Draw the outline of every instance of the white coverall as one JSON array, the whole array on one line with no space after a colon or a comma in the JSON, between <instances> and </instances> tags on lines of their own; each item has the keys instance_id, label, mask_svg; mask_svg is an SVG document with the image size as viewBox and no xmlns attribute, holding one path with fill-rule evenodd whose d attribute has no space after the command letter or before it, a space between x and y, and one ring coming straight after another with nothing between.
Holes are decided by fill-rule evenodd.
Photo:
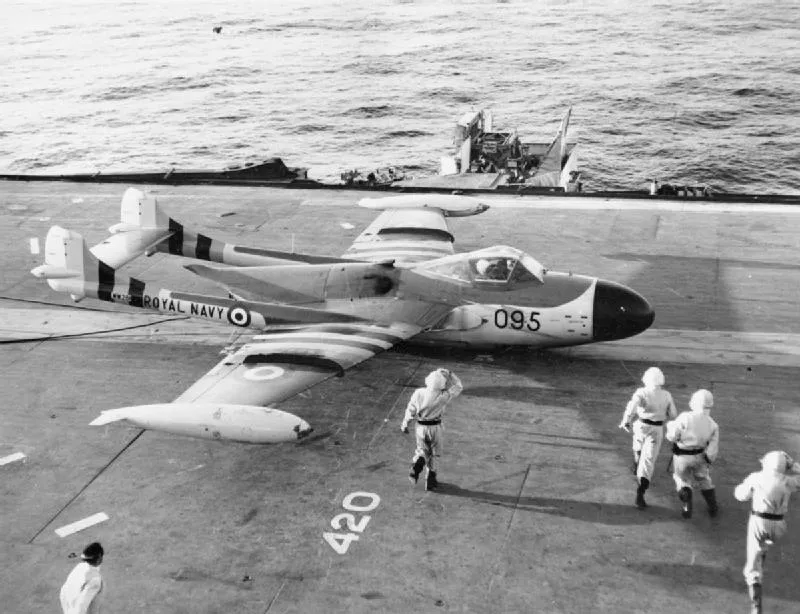
<instances>
[{"instance_id":1,"label":"white coverall","mask_svg":"<svg viewBox=\"0 0 800 614\"><path fill-rule=\"evenodd\" d=\"M67 578L60 591L60 600L63 614L99 614L100 610L99 601L99 596L103 586L99 566L93 566L84 561L76 565Z\"/></svg>"},{"instance_id":2,"label":"white coverall","mask_svg":"<svg viewBox=\"0 0 800 614\"><path fill-rule=\"evenodd\" d=\"M710 409L696 402L690 411L684 411L674 420L667 424L666 438L675 444L678 450L689 453L674 453L673 460L673 477L677 489L699 487L703 492L714 488L709 471L709 466L718 456L719 432L717 423L708 416Z\"/></svg>"},{"instance_id":3,"label":"white coverall","mask_svg":"<svg viewBox=\"0 0 800 614\"><path fill-rule=\"evenodd\" d=\"M677 417L677 411L671 394L659 386L646 386L637 389L628 403L620 426L628 430L633 421L633 432L632 447L634 455L638 460L636 474L638 479L645 478L651 481L655 466L663 439L663 424L667 419L671 420Z\"/></svg>"},{"instance_id":4,"label":"white coverall","mask_svg":"<svg viewBox=\"0 0 800 614\"><path fill-rule=\"evenodd\" d=\"M735 488L734 495L739 501L752 501L752 510L749 520L747 532L747 554L743 574L748 585L761 584L762 580L764 558L770 545L783 536L786 531L786 522L784 518L787 513L791 493L800 489L800 463L796 463L785 452L771 452L762 459L763 470L752 473ZM782 518L765 518L756 514L765 514ZM792 475L786 475L787 469Z\"/></svg>"},{"instance_id":5,"label":"white coverall","mask_svg":"<svg viewBox=\"0 0 800 614\"><path fill-rule=\"evenodd\" d=\"M417 421L415 432L416 438L416 448L412 463L416 462L420 458L424 458L430 472L436 472L435 457L441 456L443 437L443 427L441 421L448 403L459 395L463 389L462 381L454 374L441 368L428 374L425 381L426 387L415 390L407 406L401 429L405 431L411 419Z\"/></svg>"}]
</instances>

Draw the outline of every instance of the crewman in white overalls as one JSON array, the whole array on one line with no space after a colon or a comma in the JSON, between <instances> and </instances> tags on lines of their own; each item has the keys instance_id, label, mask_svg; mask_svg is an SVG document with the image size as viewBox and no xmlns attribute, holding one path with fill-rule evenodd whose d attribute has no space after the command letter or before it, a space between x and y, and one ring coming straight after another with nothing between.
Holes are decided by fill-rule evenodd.
<instances>
[{"instance_id":1,"label":"crewman in white overalls","mask_svg":"<svg viewBox=\"0 0 800 614\"><path fill-rule=\"evenodd\" d=\"M409 477L415 484L418 480L419 476L427 462L426 490L431 490L437 487L435 458L441 455L443 432L442 420L447 404L463 391L461 380L447 369L437 369L429 374L425 380L426 387L415 390L408 404L401 427L402 432L407 433L410 420L416 420L416 448Z\"/></svg>"},{"instance_id":2,"label":"crewman in white overalls","mask_svg":"<svg viewBox=\"0 0 800 614\"><path fill-rule=\"evenodd\" d=\"M751 614L761 614L763 564L768 548L786 533L785 516L788 512L789 501L792 492L800 489L800 463L796 463L789 455L782 451L773 451L766 454L761 460L762 470L751 474L735 488L734 495L739 501L752 501L747 533L747 550L746 561L743 571L752 605Z\"/></svg>"},{"instance_id":3,"label":"crewman in white overalls","mask_svg":"<svg viewBox=\"0 0 800 614\"><path fill-rule=\"evenodd\" d=\"M82 561L74 567L60 590L60 601L63 614L96 614L100 612L99 596L103 588L103 584L100 569L104 554L101 544L97 542L93 542L86 547L81 556Z\"/></svg>"},{"instance_id":4,"label":"crewman in white overalls","mask_svg":"<svg viewBox=\"0 0 800 614\"><path fill-rule=\"evenodd\" d=\"M689 403L691 411L684 411L674 420L667 424L666 438L673 443L673 476L682 506L682 516L689 519L692 514L692 492L694 487L698 487L707 503L709 515L713 517L717 515L718 509L714 487L710 475L710 465L717 459L719 442L719 429L717 423L709 415L713 402L713 394L704 388L693 393Z\"/></svg>"},{"instance_id":5,"label":"crewman in white overalls","mask_svg":"<svg viewBox=\"0 0 800 614\"><path fill-rule=\"evenodd\" d=\"M665 420L674 419L678 414L671 394L662 387L666 381L662 372L658 367L649 367L642 377L643 387L638 388L627 405L619 427L629 433L633 423L633 435L632 446L634 458L633 470L637 477L637 488L635 505L642 510L647 506L644 495L651 482L656 462L663 439L663 427Z\"/></svg>"}]
</instances>

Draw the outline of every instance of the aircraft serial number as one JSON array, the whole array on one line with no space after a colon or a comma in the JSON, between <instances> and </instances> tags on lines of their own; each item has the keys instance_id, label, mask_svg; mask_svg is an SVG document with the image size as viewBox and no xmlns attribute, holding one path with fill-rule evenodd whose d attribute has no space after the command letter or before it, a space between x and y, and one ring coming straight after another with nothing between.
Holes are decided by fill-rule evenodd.
<instances>
[{"instance_id":1,"label":"aircraft serial number","mask_svg":"<svg viewBox=\"0 0 800 614\"><path fill-rule=\"evenodd\" d=\"M371 519L370 515L362 515L358 521L353 513L342 513L335 516L331 521L331 527L336 530L341 530L343 521L350 533L332 532L323 532L323 537L336 553L342 555L347 552L352 542L360 540L356 533L362 533ZM361 513L373 511L380 503L380 498L377 494L359 491L347 494L342 503L342 507L349 512L357 512ZM360 505L356 500L362 501Z\"/></svg>"},{"instance_id":2,"label":"aircraft serial number","mask_svg":"<svg viewBox=\"0 0 800 614\"><path fill-rule=\"evenodd\" d=\"M541 324L537 317L541 312L531 311L527 319L524 312L520 310L509 310L501 308L495 311L494 318L496 327L501 329L510 328L516 330L521 330L526 329L532 332L539 331Z\"/></svg>"}]
</instances>

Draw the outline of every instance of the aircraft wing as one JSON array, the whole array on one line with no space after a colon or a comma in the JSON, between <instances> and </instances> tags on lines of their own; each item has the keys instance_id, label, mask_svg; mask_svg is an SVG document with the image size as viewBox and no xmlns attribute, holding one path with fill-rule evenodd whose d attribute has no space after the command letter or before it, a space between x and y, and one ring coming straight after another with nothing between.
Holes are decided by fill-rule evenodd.
<instances>
[{"instance_id":1,"label":"aircraft wing","mask_svg":"<svg viewBox=\"0 0 800 614\"><path fill-rule=\"evenodd\" d=\"M90 425L100 426L123 420L142 428L201 438L264 444L297 441L307 436L313 430L305 420L279 409L265 407L289 398L329 378L342 375L345 370L418 333L424 327L400 323L388 325L346 323L310 325L278 329L256 336L254 340L226 357L173 402L125 407L103 411Z\"/></svg>"},{"instance_id":2,"label":"aircraft wing","mask_svg":"<svg viewBox=\"0 0 800 614\"><path fill-rule=\"evenodd\" d=\"M251 406L267 406L289 398L333 376L340 376L349 368L415 335L421 330L421 326L397 323L388 326L349 323L311 325L288 329L284 328L255 336L253 340L225 358L193 385L176 400L176 404L213 403L241 404Z\"/></svg>"},{"instance_id":3,"label":"aircraft wing","mask_svg":"<svg viewBox=\"0 0 800 614\"><path fill-rule=\"evenodd\" d=\"M470 197L436 194L411 194L381 198L364 198L358 204L363 207L382 210L381 214L358 236L342 257L366 261L380 262L390 260L407 263L426 261L452 255L454 238L448 227L446 217L460 217L479 214L488 209L488 205Z\"/></svg>"}]
</instances>

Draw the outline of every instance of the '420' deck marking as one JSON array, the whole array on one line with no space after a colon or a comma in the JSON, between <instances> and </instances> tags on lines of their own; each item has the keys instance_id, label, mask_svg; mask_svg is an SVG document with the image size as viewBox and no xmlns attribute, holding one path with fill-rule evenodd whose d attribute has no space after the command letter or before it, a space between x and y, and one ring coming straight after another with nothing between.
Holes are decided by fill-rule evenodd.
<instances>
[{"instance_id":1,"label":"'420' deck marking","mask_svg":"<svg viewBox=\"0 0 800 614\"><path fill-rule=\"evenodd\" d=\"M331 532L323 532L323 539L341 556L347 552L352 542L360 540L358 533L362 533L372 517L368 515L363 515L357 520L355 515L349 512L356 512L361 513L373 511L380 503L380 498L377 494L358 491L347 495L342 502L342 506L347 512L336 515L331 521L332 528L336 530L342 530L342 522L346 523L346 527L351 533ZM359 505L353 502L358 499L369 501L365 504Z\"/></svg>"}]
</instances>

